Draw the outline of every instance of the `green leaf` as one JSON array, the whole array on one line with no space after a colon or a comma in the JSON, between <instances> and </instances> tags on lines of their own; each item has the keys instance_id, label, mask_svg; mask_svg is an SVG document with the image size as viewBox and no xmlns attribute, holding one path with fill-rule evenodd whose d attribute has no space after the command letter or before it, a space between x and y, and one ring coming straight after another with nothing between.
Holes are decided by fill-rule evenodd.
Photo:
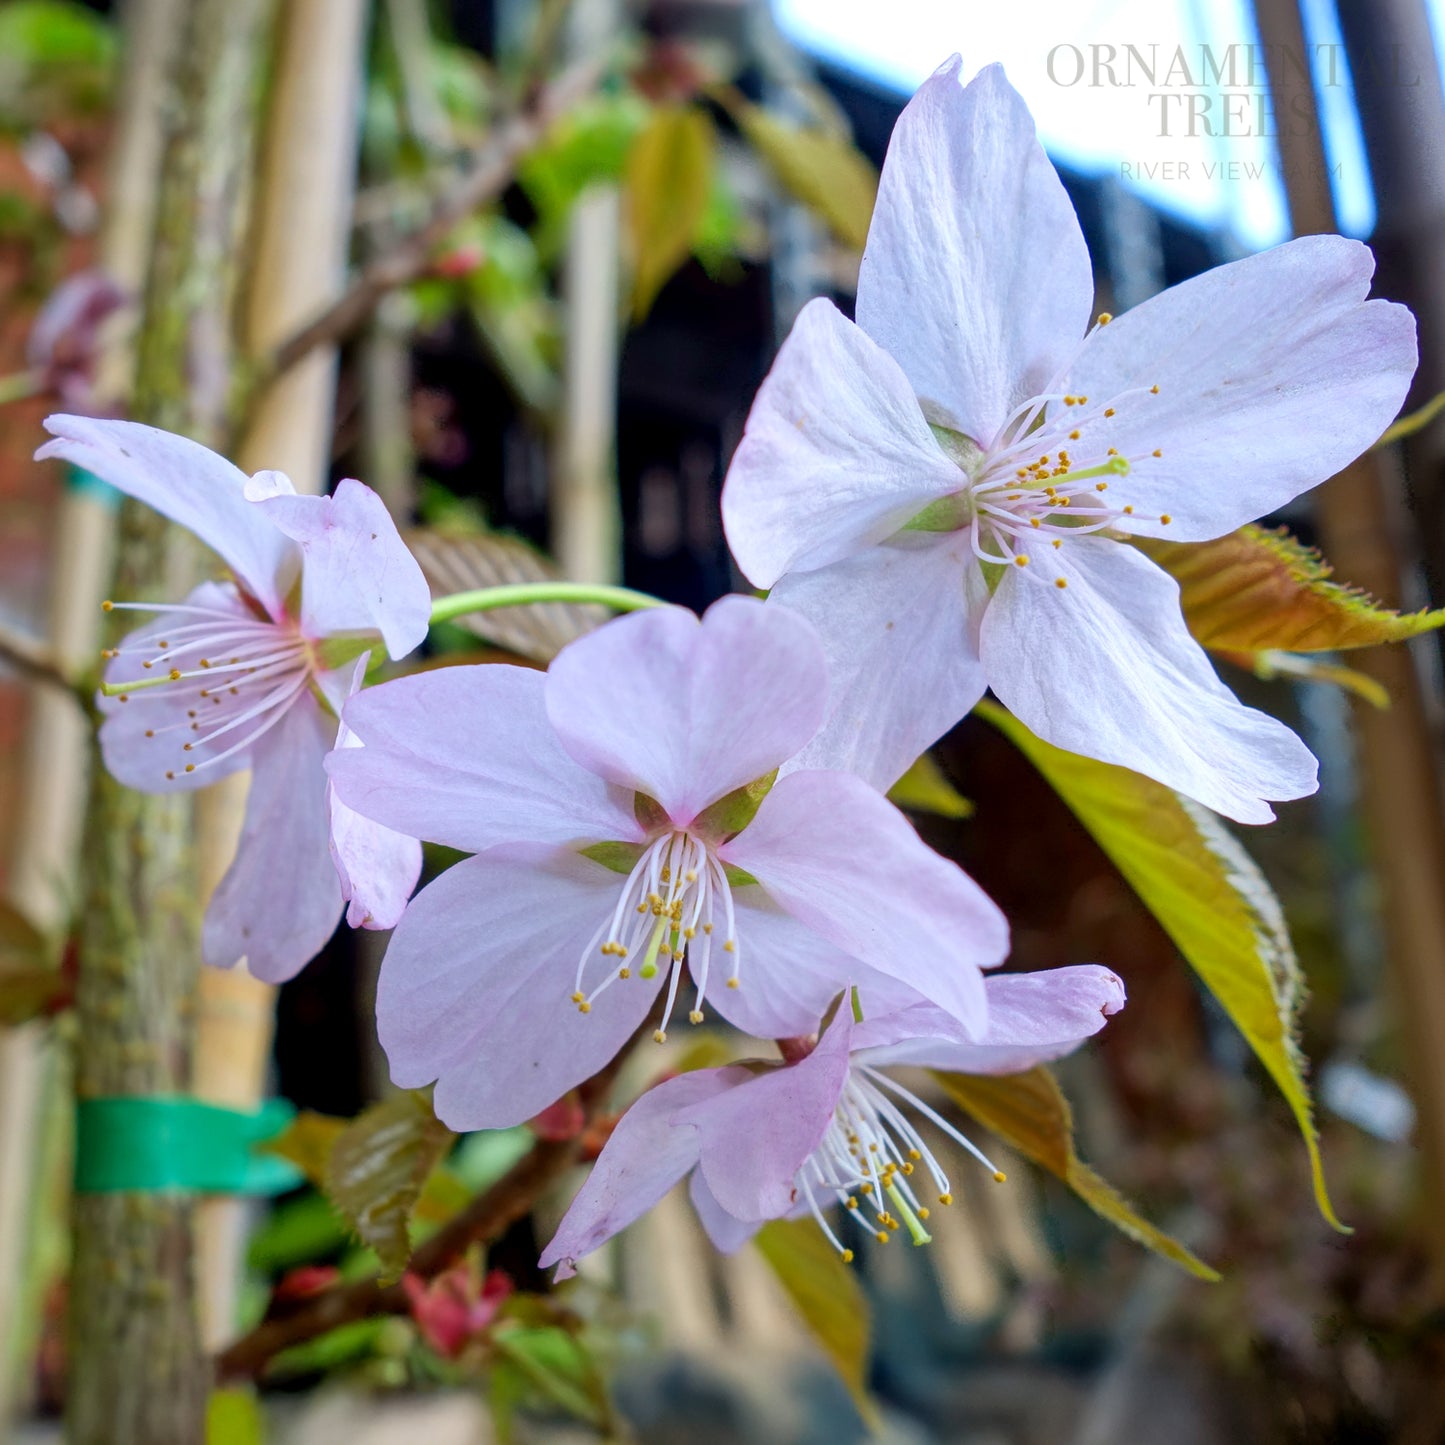
<instances>
[{"instance_id":1,"label":"green leaf","mask_svg":"<svg viewBox=\"0 0 1445 1445\"><path fill-rule=\"evenodd\" d=\"M627 216L634 265L633 314L636 321L645 317L660 290L689 255L698 236L709 200L716 135L710 120L698 107L659 107L633 145L627 168Z\"/></svg>"},{"instance_id":2,"label":"green leaf","mask_svg":"<svg viewBox=\"0 0 1445 1445\"><path fill-rule=\"evenodd\" d=\"M838 240L860 253L865 242L877 193L878 177L870 162L842 134L815 126L803 127L784 120L731 91L717 94L748 141L781 186L820 216Z\"/></svg>"},{"instance_id":3,"label":"green leaf","mask_svg":"<svg viewBox=\"0 0 1445 1445\"><path fill-rule=\"evenodd\" d=\"M537 1327L512 1325L493 1331L492 1350L521 1377L502 1393L509 1409L530 1395L553 1405L599 1429L609 1423L610 1403L600 1370L582 1341L562 1327L546 1325ZM494 1394L493 1408L496 1413L497 1398Z\"/></svg>"},{"instance_id":4,"label":"green leaf","mask_svg":"<svg viewBox=\"0 0 1445 1445\"><path fill-rule=\"evenodd\" d=\"M263 1445L265 1437L265 1425L263 1413L254 1392L243 1388L215 1389L208 1398L205 1431L205 1445Z\"/></svg>"},{"instance_id":5,"label":"green leaf","mask_svg":"<svg viewBox=\"0 0 1445 1445\"><path fill-rule=\"evenodd\" d=\"M776 1220L763 1225L753 1240L817 1343L842 1378L866 1423L873 1429L879 1424L876 1405L866 1387L871 1335L871 1311L856 1276L812 1220Z\"/></svg>"},{"instance_id":6,"label":"green leaf","mask_svg":"<svg viewBox=\"0 0 1445 1445\"><path fill-rule=\"evenodd\" d=\"M956 790L931 753L925 753L903 774L888 792L889 799L902 808L925 812L952 819L970 818L974 812L974 805Z\"/></svg>"},{"instance_id":7,"label":"green leaf","mask_svg":"<svg viewBox=\"0 0 1445 1445\"><path fill-rule=\"evenodd\" d=\"M1278 901L1255 864L1214 815L1158 783L1122 768L1068 753L1038 739L1011 714L986 701L975 709L1019 747L1099 844L1237 1026L1290 1105L1307 1148L1317 1207L1333 1228L1348 1232L1336 1217L1327 1192L1305 1076L1306 1065L1296 1040L1298 1013L1303 1003L1303 984Z\"/></svg>"},{"instance_id":8,"label":"green leaf","mask_svg":"<svg viewBox=\"0 0 1445 1445\"><path fill-rule=\"evenodd\" d=\"M1136 537L1133 543L1180 582L1182 609L1193 637L1209 649L1236 653L1332 651L1402 641L1445 625L1445 609L1404 614L1382 607L1358 589L1331 580L1332 569L1316 550L1304 546L1283 528L1273 531L1252 524L1213 541L1184 544Z\"/></svg>"},{"instance_id":9,"label":"green leaf","mask_svg":"<svg viewBox=\"0 0 1445 1445\"><path fill-rule=\"evenodd\" d=\"M324 1187L329 1198L362 1243L377 1251L384 1283L399 1279L411 1254L409 1222L429 1176L449 1150L456 1136L435 1117L429 1099L421 1092L406 1092L367 1109L340 1133L330 1151Z\"/></svg>"},{"instance_id":10,"label":"green leaf","mask_svg":"<svg viewBox=\"0 0 1445 1445\"><path fill-rule=\"evenodd\" d=\"M1001 1076L968 1075L934 1071L934 1076L954 1102L1022 1154L1066 1183L1098 1214L1140 1244L1205 1280L1216 1283L1221 1276L1177 1241L1143 1219L1116 1190L1079 1159L1074 1147L1072 1112L1050 1071L1041 1066L1024 1073Z\"/></svg>"}]
</instances>

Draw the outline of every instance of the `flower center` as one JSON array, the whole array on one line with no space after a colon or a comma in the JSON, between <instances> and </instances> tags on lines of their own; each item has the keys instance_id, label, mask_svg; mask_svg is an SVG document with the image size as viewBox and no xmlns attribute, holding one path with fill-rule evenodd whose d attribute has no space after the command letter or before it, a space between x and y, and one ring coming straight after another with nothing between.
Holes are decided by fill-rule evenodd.
<instances>
[{"instance_id":1,"label":"flower center","mask_svg":"<svg viewBox=\"0 0 1445 1445\"><path fill-rule=\"evenodd\" d=\"M917 1194L919 1166L932 1179L940 1205L950 1205L953 1198L948 1178L924 1138L895 1101L901 1099L947 1134L988 1168L998 1183L1007 1178L973 1143L915 1095L884 1074L865 1065L853 1064L824 1140L798 1173L797 1187L822 1231L847 1263L854 1258L822 1215L822 1205L829 1195L861 1218L871 1209L874 1237L882 1244L901 1228L906 1228L917 1246L932 1242L924 1224L931 1212Z\"/></svg>"},{"instance_id":2,"label":"flower center","mask_svg":"<svg viewBox=\"0 0 1445 1445\"><path fill-rule=\"evenodd\" d=\"M740 988L740 953L736 937L733 893L724 864L713 855L706 844L687 830L668 829L645 846L628 873L614 910L589 941L578 963L572 1000L584 1014L605 989L630 977L655 978L663 968L670 971L664 1017L653 1038L663 1043L676 999L684 966L689 965L697 993L688 1020L695 1025L704 1021L703 1005L711 971L711 953L720 930L729 988ZM599 955L607 961L605 975L588 991L587 980Z\"/></svg>"},{"instance_id":3,"label":"flower center","mask_svg":"<svg viewBox=\"0 0 1445 1445\"><path fill-rule=\"evenodd\" d=\"M143 676L120 684L120 704L139 708L163 700L174 705L178 693L192 693L185 720L160 722L144 734L157 742L157 764L167 780L208 769L247 749L277 724L303 695L315 669L311 648L294 623L248 618L228 610L190 605L165 605L106 602L105 610L136 610L175 617L163 637L134 635L101 655L106 659L139 659Z\"/></svg>"},{"instance_id":4,"label":"flower center","mask_svg":"<svg viewBox=\"0 0 1445 1445\"><path fill-rule=\"evenodd\" d=\"M986 453L961 437L934 427L942 447L968 478L965 489L930 505L908 524L914 530L968 530L973 553L984 565L1028 569L1040 552L1045 562L1027 575L1062 589L1069 585L1060 571L1049 577L1048 553L1060 551L1068 540L1127 524L1130 517L1169 525L1170 515L1147 516L1136 511L1120 481L1163 454L1159 449L1126 457L1107 443L1112 421L1123 409L1148 405L1160 387L1132 387L1105 401L1054 389L1031 398L1015 409ZM1112 318L1104 314L1097 325L1106 325Z\"/></svg>"}]
</instances>

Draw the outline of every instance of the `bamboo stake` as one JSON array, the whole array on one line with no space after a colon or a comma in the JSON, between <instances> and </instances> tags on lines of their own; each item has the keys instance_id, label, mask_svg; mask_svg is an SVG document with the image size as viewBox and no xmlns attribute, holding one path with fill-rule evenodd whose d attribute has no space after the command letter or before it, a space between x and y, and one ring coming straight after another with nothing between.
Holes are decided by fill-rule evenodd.
<instances>
[{"instance_id":1,"label":"bamboo stake","mask_svg":"<svg viewBox=\"0 0 1445 1445\"><path fill-rule=\"evenodd\" d=\"M355 176L366 7L364 0L291 0L278 27L276 68L256 204L258 213L244 327L245 350L252 357L266 354L343 288ZM283 470L303 492L324 492L328 477L335 392L336 348L316 348L256 400L236 459L244 471ZM198 985L196 1094L235 1107L254 1107L261 1099L273 1036L275 990L238 968L228 972L204 969ZM246 1219L244 1201L217 1198L202 1205L197 1220L202 1336L207 1349L214 1350L233 1334ZM197 798L197 835L203 896L209 897L231 862L244 814L246 780L234 777Z\"/></svg>"},{"instance_id":2,"label":"bamboo stake","mask_svg":"<svg viewBox=\"0 0 1445 1445\"><path fill-rule=\"evenodd\" d=\"M267 0L187 0L173 57L158 88L166 135L143 317L138 337L133 413L140 419L214 442L223 428L239 220L251 162L257 75ZM76 1014L76 1089L79 1097L171 1095L189 1091L199 920L190 798L131 792L94 767L84 836L81 944ZM190 1445L203 1438L209 1371L197 1331L192 1258L193 1203L184 1195L121 1192L79 1195L74 1200L67 1433L73 1445ZM196 548L149 509L127 503L122 509L114 588L123 595L181 593L196 576Z\"/></svg>"},{"instance_id":3,"label":"bamboo stake","mask_svg":"<svg viewBox=\"0 0 1445 1445\"><path fill-rule=\"evenodd\" d=\"M1413 1095L1419 1108L1418 1138L1424 1175L1424 1223L1438 1278L1445 1281L1445 1217L1434 1202L1445 1196L1445 1072L1439 1047L1445 1035L1445 817L1421 678L1408 646L1374 648L1357 654L1352 664L1382 685L1393 700L1386 712L1351 699L1371 851L1384 895L1384 923ZM1384 454L1375 452L1351 465L1317 491L1316 504L1324 549L1340 575L1391 605L1399 605L1406 555L1398 525L1403 509L1398 480ZM1291 118L1291 125L1280 127L1279 146L1293 231L1302 235L1337 229L1313 89L1297 68L1285 63L1269 69L1274 113ZM1297 0L1255 0L1260 34L1270 54L1307 55Z\"/></svg>"},{"instance_id":4,"label":"bamboo stake","mask_svg":"<svg viewBox=\"0 0 1445 1445\"><path fill-rule=\"evenodd\" d=\"M19 804L12 831L8 900L45 933L68 929L74 904L74 875L89 753L89 723L71 699L52 687L30 689ZM117 81L118 104L109 167L108 198L99 250L100 265L124 290L138 295L144 282L162 142L161 85L179 25L180 0L132 0L126 9L122 61ZM14 1412L19 1374L35 1324L14 1319L29 1236L27 1224L36 1153L45 1025L0 1031L0 1435ZM113 507L93 492L67 488L61 500L54 548L47 651L61 669L72 675L92 663L98 648L101 591L113 565ZM106 350L97 378L100 395L121 396L129 391L129 353L113 345Z\"/></svg>"}]
</instances>

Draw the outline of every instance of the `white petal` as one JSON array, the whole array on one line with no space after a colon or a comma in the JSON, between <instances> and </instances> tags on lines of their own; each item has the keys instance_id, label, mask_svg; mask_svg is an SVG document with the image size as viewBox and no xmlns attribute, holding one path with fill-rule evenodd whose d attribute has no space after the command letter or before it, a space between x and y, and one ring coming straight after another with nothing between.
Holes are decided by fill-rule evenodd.
<instances>
[{"instance_id":1,"label":"white petal","mask_svg":"<svg viewBox=\"0 0 1445 1445\"><path fill-rule=\"evenodd\" d=\"M1138 516L1123 523L1131 530L1181 541L1211 539L1265 515L1333 474L1371 445L1395 418L1417 365L1414 319L1403 306L1367 298L1374 265L1368 247L1336 236L1309 236L1213 270L1174 287L1093 332L1070 375L1070 387L1090 399L1074 456L1091 461L1111 445L1134 464L1130 475L1111 483L1110 498L1135 505ZM1113 402L1113 420L1098 413ZM1170 525L1149 519L1170 514Z\"/></svg>"},{"instance_id":2,"label":"white petal","mask_svg":"<svg viewBox=\"0 0 1445 1445\"><path fill-rule=\"evenodd\" d=\"M1072 205L1035 135L1032 117L998 65L987 67L964 89L958 85L959 60L956 56L923 85L899 118L889 148L858 282L857 322L902 365L929 418L988 446L1014 406L1049 387L1076 349L1088 323L1094 288L1089 257Z\"/></svg>"},{"instance_id":3,"label":"white petal","mask_svg":"<svg viewBox=\"0 0 1445 1445\"><path fill-rule=\"evenodd\" d=\"M890 543L816 572L790 574L773 590L769 603L800 612L812 622L824 645L830 676L830 711L820 732L784 769L840 769L856 773L882 791L891 786L924 751L962 718L985 692L985 682L972 634L966 585L982 581L963 534L906 533Z\"/></svg>"},{"instance_id":4,"label":"white petal","mask_svg":"<svg viewBox=\"0 0 1445 1445\"><path fill-rule=\"evenodd\" d=\"M727 539L742 571L757 587L771 587L785 572L823 567L892 535L932 501L962 488L964 475L942 452L928 427L907 379L894 360L827 301L818 299L805 306L758 393L724 487L722 506Z\"/></svg>"},{"instance_id":5,"label":"white petal","mask_svg":"<svg viewBox=\"0 0 1445 1445\"><path fill-rule=\"evenodd\" d=\"M1241 823L1264 823L1274 816L1266 801L1299 798L1316 790L1317 764L1302 742L1278 720L1242 705L1217 677L1203 649L1189 635L1179 608L1177 583L1132 546L1096 536L1067 541L1058 552L1042 548L1029 573L1010 567L986 612L980 637L983 662L992 690L1035 734L1058 747L1138 771ZM1056 574L1068 581L1064 590L1053 585Z\"/></svg>"}]
</instances>

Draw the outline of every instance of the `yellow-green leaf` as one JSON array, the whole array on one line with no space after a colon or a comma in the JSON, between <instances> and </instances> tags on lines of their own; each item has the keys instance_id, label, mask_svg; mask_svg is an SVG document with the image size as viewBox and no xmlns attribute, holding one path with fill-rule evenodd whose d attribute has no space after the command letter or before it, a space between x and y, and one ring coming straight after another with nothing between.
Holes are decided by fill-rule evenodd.
<instances>
[{"instance_id":1,"label":"yellow-green leaf","mask_svg":"<svg viewBox=\"0 0 1445 1445\"><path fill-rule=\"evenodd\" d=\"M1072 1112L1052 1074L1041 1065L1025 1073L1003 1076L979 1076L935 1071L934 1075L953 1101L1016 1150L1069 1185L1093 1210L1129 1237L1200 1278L1214 1282L1220 1275L1177 1241L1142 1218L1117 1191L1078 1158L1074 1145Z\"/></svg>"},{"instance_id":2,"label":"yellow-green leaf","mask_svg":"<svg viewBox=\"0 0 1445 1445\"><path fill-rule=\"evenodd\" d=\"M406 1092L367 1109L340 1132L329 1152L324 1187L328 1197L361 1242L377 1251L384 1281L399 1279L411 1254L409 1223L429 1176L449 1150L456 1136L435 1117L428 1097L420 1092Z\"/></svg>"},{"instance_id":3,"label":"yellow-green leaf","mask_svg":"<svg viewBox=\"0 0 1445 1445\"><path fill-rule=\"evenodd\" d=\"M627 215L634 264L633 313L638 321L646 315L659 291L690 254L706 211L710 191L715 141L713 123L700 109L690 106L659 107L632 146L627 165Z\"/></svg>"},{"instance_id":4,"label":"yellow-green leaf","mask_svg":"<svg viewBox=\"0 0 1445 1445\"><path fill-rule=\"evenodd\" d=\"M925 812L952 819L963 819L973 816L974 805L959 793L930 753L924 753L894 784L888 793L889 799L902 808Z\"/></svg>"},{"instance_id":5,"label":"yellow-green leaf","mask_svg":"<svg viewBox=\"0 0 1445 1445\"><path fill-rule=\"evenodd\" d=\"M855 1275L812 1220L778 1220L765 1224L754 1237L756 1245L821 1349L837 1370L870 1428L877 1426L877 1409L866 1387L871 1335L871 1316L868 1303Z\"/></svg>"},{"instance_id":6,"label":"yellow-green leaf","mask_svg":"<svg viewBox=\"0 0 1445 1445\"><path fill-rule=\"evenodd\" d=\"M1137 537L1134 543L1180 583L1182 608L1191 632L1203 646L1220 651L1252 653L1268 650L1291 652L1331 651L1405 640L1445 625L1445 609L1402 614L1381 606L1360 590L1332 580L1332 568L1316 550L1305 547L1284 528L1273 531L1252 524L1215 540L1199 543L1178 543Z\"/></svg>"},{"instance_id":7,"label":"yellow-green leaf","mask_svg":"<svg viewBox=\"0 0 1445 1445\"><path fill-rule=\"evenodd\" d=\"M819 215L839 241L855 250L863 250L876 197L879 176L869 161L841 134L815 126L800 126L782 119L736 94L719 94L743 134L782 187Z\"/></svg>"},{"instance_id":8,"label":"yellow-green leaf","mask_svg":"<svg viewBox=\"0 0 1445 1445\"><path fill-rule=\"evenodd\" d=\"M1322 660L1315 656L1295 654L1271 649L1254 653L1218 652L1219 656L1244 668L1266 681L1281 677L1332 684L1352 693L1382 710L1391 707L1389 692L1376 680L1355 669Z\"/></svg>"},{"instance_id":9,"label":"yellow-green leaf","mask_svg":"<svg viewBox=\"0 0 1445 1445\"><path fill-rule=\"evenodd\" d=\"M347 1128L348 1120L311 1111L300 1111L283 1132L259 1147L291 1162L315 1185L324 1189L332 1149L336 1141Z\"/></svg>"},{"instance_id":10,"label":"yellow-green leaf","mask_svg":"<svg viewBox=\"0 0 1445 1445\"><path fill-rule=\"evenodd\" d=\"M1250 857L1213 814L1162 785L1122 768L1068 753L1038 739L1011 714L987 701L976 709L1019 747L1099 844L1237 1026L1290 1105L1307 1148L1317 1206L1331 1226L1347 1233L1336 1217L1326 1189L1302 1055L1296 1042L1297 1017L1305 991L1278 900Z\"/></svg>"},{"instance_id":11,"label":"yellow-green leaf","mask_svg":"<svg viewBox=\"0 0 1445 1445\"><path fill-rule=\"evenodd\" d=\"M1388 446L1415 434L1428 426L1445 407L1445 392L1440 392L1415 411L1400 418L1387 429L1376 442L1372 450Z\"/></svg>"},{"instance_id":12,"label":"yellow-green leaf","mask_svg":"<svg viewBox=\"0 0 1445 1445\"><path fill-rule=\"evenodd\" d=\"M205 1430L205 1445L263 1445L265 1434L264 1416L254 1391L247 1388L225 1388L212 1391L208 1399Z\"/></svg>"}]
</instances>

